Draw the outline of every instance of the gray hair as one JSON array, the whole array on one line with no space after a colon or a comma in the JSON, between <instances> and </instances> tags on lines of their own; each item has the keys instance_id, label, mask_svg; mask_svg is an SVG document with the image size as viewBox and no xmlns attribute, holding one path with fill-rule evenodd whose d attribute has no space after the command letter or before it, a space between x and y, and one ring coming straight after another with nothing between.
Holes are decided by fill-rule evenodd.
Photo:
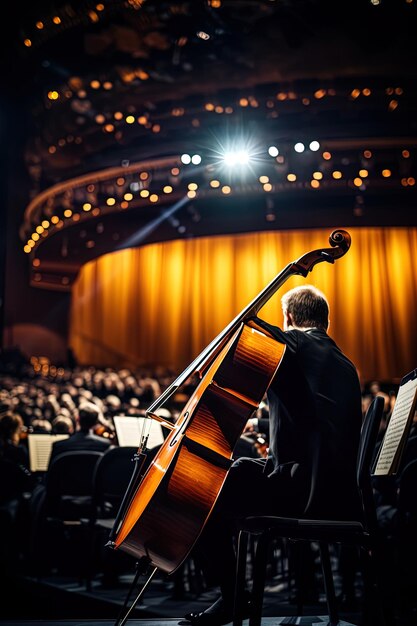
<instances>
[{"instance_id":1,"label":"gray hair","mask_svg":"<svg viewBox=\"0 0 417 626\"><path fill-rule=\"evenodd\" d=\"M329 325L329 307L328 302L324 294L314 286L310 285L296 287L283 295L281 302L283 311L291 314L294 325L300 328L316 327L321 328L326 331Z\"/></svg>"}]
</instances>

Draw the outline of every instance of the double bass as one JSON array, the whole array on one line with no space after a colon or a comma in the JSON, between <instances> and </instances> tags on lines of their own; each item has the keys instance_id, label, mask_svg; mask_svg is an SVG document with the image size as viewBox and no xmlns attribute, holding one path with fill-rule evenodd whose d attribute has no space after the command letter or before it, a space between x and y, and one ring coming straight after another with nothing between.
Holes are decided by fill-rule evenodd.
<instances>
[{"instance_id":1,"label":"double bass","mask_svg":"<svg viewBox=\"0 0 417 626\"><path fill-rule=\"evenodd\" d=\"M168 574L175 572L189 555L208 519L226 479L233 457L233 450L248 420L257 409L281 363L286 348L264 330L258 323L258 312L287 279L294 275L306 277L316 264L323 262L333 263L348 251L351 241L349 233L343 230L334 230L329 238L330 247L309 252L286 266L202 352L147 410L147 417L161 423L169 429L169 434L146 470L141 474L142 462L146 455L146 438L136 454L136 465L111 533L109 545L133 556ZM198 374L198 384L182 410L175 424L168 423L154 412L193 374Z\"/></svg>"}]
</instances>

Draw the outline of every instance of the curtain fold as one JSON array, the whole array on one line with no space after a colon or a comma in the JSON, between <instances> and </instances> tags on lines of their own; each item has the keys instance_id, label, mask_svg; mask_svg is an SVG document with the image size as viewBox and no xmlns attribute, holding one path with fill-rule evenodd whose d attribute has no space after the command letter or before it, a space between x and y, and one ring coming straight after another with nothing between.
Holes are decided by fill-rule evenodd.
<instances>
[{"instance_id":1,"label":"curtain fold","mask_svg":"<svg viewBox=\"0 0 417 626\"><path fill-rule=\"evenodd\" d=\"M313 249L327 247L330 231L322 229L309 230L268 232L173 241L113 252L84 265L73 287L70 322L70 343L80 363L113 366L167 365L180 373L210 342L286 265ZM363 380L397 380L417 365L416 321L417 317L417 228L347 228L353 240L350 250L333 264L321 263L306 277L291 277L261 310L260 317L280 326L282 322L280 296L295 285L312 284L326 293L330 304L330 334L356 365Z\"/></svg>"}]
</instances>

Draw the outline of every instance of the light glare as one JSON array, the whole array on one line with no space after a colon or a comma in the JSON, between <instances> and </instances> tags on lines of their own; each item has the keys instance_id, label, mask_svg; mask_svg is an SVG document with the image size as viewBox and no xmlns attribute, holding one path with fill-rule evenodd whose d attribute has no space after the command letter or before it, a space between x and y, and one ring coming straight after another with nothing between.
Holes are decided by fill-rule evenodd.
<instances>
[{"instance_id":1,"label":"light glare","mask_svg":"<svg viewBox=\"0 0 417 626\"><path fill-rule=\"evenodd\" d=\"M225 152L223 159L228 166L243 165L247 164L249 161L249 155L247 151L243 150L227 152Z\"/></svg>"}]
</instances>

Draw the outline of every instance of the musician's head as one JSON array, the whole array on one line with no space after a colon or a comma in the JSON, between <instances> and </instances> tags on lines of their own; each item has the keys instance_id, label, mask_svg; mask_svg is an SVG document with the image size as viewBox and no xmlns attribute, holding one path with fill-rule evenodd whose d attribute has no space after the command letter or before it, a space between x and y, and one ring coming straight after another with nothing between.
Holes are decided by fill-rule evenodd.
<instances>
[{"instance_id":1,"label":"musician's head","mask_svg":"<svg viewBox=\"0 0 417 626\"><path fill-rule=\"evenodd\" d=\"M81 431L88 431L94 427L100 420L101 413L98 406L92 402L84 401L86 402L81 403L78 410L78 424Z\"/></svg>"},{"instance_id":2,"label":"musician's head","mask_svg":"<svg viewBox=\"0 0 417 626\"><path fill-rule=\"evenodd\" d=\"M11 412L3 415L0 420L0 442L8 442L13 444L18 445L20 438L20 434L24 427L23 419L20 415L16 413Z\"/></svg>"},{"instance_id":3,"label":"musician's head","mask_svg":"<svg viewBox=\"0 0 417 626\"><path fill-rule=\"evenodd\" d=\"M285 293L281 300L282 307L284 318L284 329L288 330L292 328L300 329L315 328L320 328L327 331L329 324L329 307L328 302L324 294L312 285L305 285L297 287Z\"/></svg>"}]
</instances>

